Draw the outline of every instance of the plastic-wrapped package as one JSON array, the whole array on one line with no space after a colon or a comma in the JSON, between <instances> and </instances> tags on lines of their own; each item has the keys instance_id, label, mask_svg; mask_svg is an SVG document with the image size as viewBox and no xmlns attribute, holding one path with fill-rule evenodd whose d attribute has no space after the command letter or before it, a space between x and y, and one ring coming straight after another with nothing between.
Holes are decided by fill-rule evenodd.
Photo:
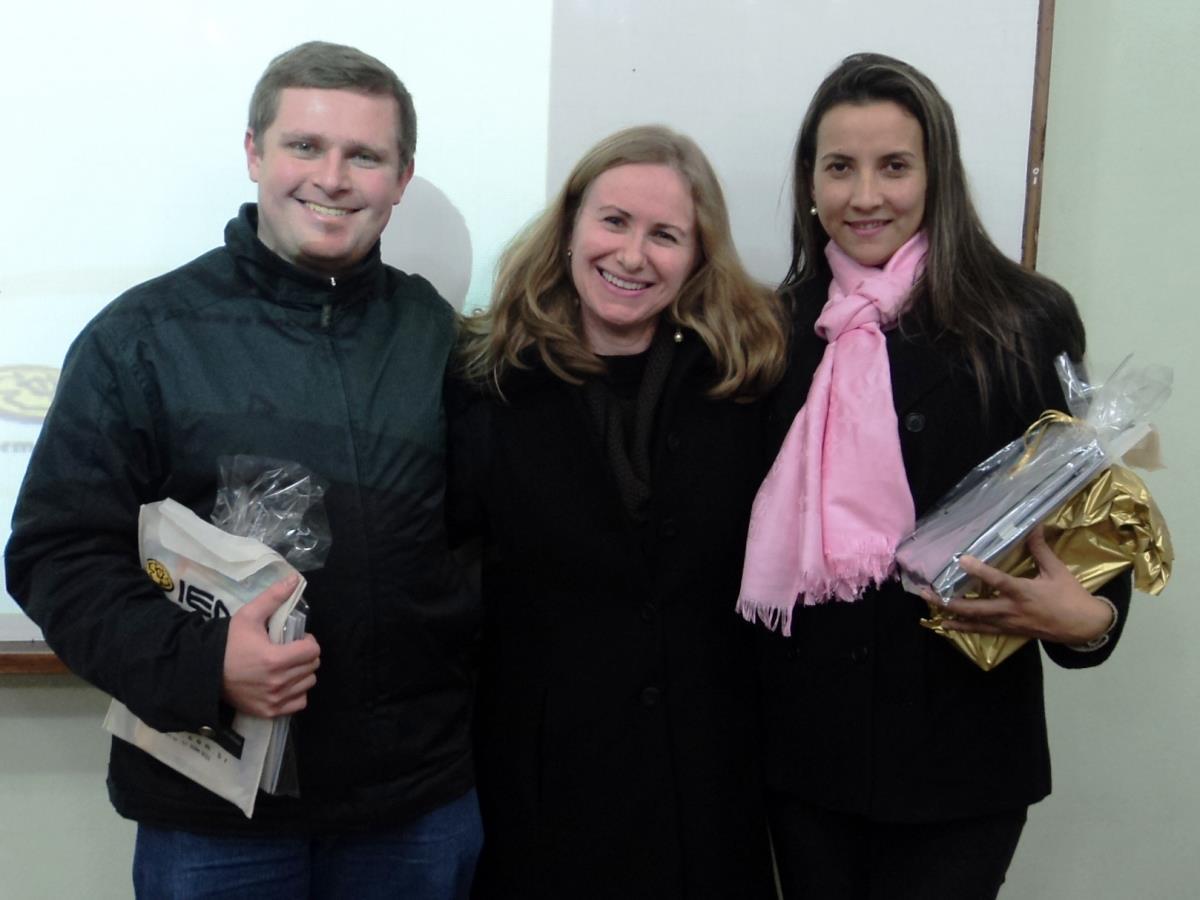
<instances>
[{"instance_id":1,"label":"plastic-wrapped package","mask_svg":"<svg viewBox=\"0 0 1200 900\"><path fill-rule=\"evenodd\" d=\"M331 544L330 531L323 503L326 485L299 463L247 455L218 458L220 480L211 520L215 526L231 534L256 539L278 553L299 572L315 571L323 566ZM273 719L260 787L267 793L297 796L298 783L293 742L290 738L290 715ZM305 633L309 606L301 597L284 622L280 643L300 639Z\"/></svg>"},{"instance_id":2,"label":"plastic-wrapped package","mask_svg":"<svg viewBox=\"0 0 1200 900\"><path fill-rule=\"evenodd\" d=\"M1148 419L1171 393L1171 371L1162 366L1131 367L1127 358L1104 384L1088 385L1064 353L1055 360L1072 415L1050 410L1032 424L1023 437L1010 443L967 474L916 526L914 532L899 546L896 556L906 588L930 587L943 602L978 591L980 585L959 566L960 557L967 554L992 564L1022 542L1037 524L1043 522L1152 432Z\"/></svg>"},{"instance_id":3,"label":"plastic-wrapped package","mask_svg":"<svg viewBox=\"0 0 1200 900\"><path fill-rule=\"evenodd\" d=\"M328 522L323 508L324 483L299 463L245 455L218 458L220 482L211 519L214 525L231 534L255 538L280 554L298 571L309 572L323 567L331 543Z\"/></svg>"},{"instance_id":4,"label":"plastic-wrapped package","mask_svg":"<svg viewBox=\"0 0 1200 900\"><path fill-rule=\"evenodd\" d=\"M298 570L310 571L322 565L330 547L329 529L322 502L324 487L313 475L294 463L244 456L219 459L221 481L214 516L219 528L200 519L189 509L170 499L144 505L139 516L139 550L142 566L167 598L192 614L213 618L231 616L269 586L293 576L298 579L292 594L267 621L270 639L279 644L304 636L308 608L301 596L306 585ZM104 721L105 728L238 806L250 818L258 791L295 795L298 789L289 716L266 719L235 711L230 723L216 723L203 734L157 732L115 699Z\"/></svg>"}]
</instances>

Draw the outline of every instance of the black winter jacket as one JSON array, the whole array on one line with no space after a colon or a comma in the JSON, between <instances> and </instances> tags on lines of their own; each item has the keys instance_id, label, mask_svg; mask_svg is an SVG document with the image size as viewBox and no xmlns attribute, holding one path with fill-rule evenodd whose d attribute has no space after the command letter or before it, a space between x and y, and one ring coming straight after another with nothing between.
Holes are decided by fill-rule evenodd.
<instances>
[{"instance_id":1,"label":"black winter jacket","mask_svg":"<svg viewBox=\"0 0 1200 900\"><path fill-rule=\"evenodd\" d=\"M217 721L227 619L205 620L168 603L139 568L136 536L139 505L171 496L207 519L214 503L218 456L241 453L296 460L324 478L333 545L326 566L308 576L309 628L322 647L321 665L306 709L297 719L301 798L260 797L253 819L122 741L113 740L108 789L117 812L146 824L206 832L329 833L403 823L464 794L473 781L468 732L471 679L466 654L477 627L477 611L447 553L443 523L445 424L441 388L454 335L453 312L426 281L383 265L377 245L365 262L334 280L304 273L271 252L256 238L256 207L247 204L227 228L225 246L129 291L102 311L74 342L19 497L6 558L9 591L42 629L48 643L74 672L121 700L147 724L164 731L194 730Z\"/></svg>"}]
</instances>

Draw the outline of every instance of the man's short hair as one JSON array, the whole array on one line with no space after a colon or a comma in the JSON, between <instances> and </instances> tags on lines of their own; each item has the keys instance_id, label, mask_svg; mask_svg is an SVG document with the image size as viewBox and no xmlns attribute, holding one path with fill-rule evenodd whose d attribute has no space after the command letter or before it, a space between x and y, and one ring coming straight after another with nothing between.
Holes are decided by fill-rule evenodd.
<instances>
[{"instance_id":1,"label":"man's short hair","mask_svg":"<svg viewBox=\"0 0 1200 900\"><path fill-rule=\"evenodd\" d=\"M347 90L369 95L393 97L397 104L397 138L401 167L406 167L414 158L417 133L416 115L411 96L395 73L381 61L353 47L320 41L311 41L299 45L276 57L271 61L255 87L249 107L248 126L254 136L255 147L261 153L260 139L277 116L280 93L287 88L309 88Z\"/></svg>"}]
</instances>

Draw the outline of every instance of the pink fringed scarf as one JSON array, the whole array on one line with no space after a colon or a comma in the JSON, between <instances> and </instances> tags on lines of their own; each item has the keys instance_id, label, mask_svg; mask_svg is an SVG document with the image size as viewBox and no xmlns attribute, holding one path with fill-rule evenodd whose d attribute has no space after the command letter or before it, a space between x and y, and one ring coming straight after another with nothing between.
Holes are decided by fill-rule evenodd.
<instances>
[{"instance_id":1,"label":"pink fringed scarf","mask_svg":"<svg viewBox=\"0 0 1200 900\"><path fill-rule=\"evenodd\" d=\"M860 265L831 241L825 251L833 273L828 300L814 328L828 343L806 399L756 497L751 515L738 610L748 621L757 618L788 636L795 604L816 605L831 599L855 601L871 583L880 584L893 573L895 547L914 527L915 515L900 450L884 333L904 310L911 288L922 272L928 242L921 231L897 250L882 269Z\"/></svg>"}]
</instances>

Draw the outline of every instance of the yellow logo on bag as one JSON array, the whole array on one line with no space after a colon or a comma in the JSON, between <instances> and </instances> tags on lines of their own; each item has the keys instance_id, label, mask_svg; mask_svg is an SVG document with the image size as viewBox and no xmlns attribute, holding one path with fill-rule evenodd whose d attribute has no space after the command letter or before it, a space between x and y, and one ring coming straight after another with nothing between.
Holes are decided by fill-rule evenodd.
<instances>
[{"instance_id":1,"label":"yellow logo on bag","mask_svg":"<svg viewBox=\"0 0 1200 900\"><path fill-rule=\"evenodd\" d=\"M48 410L58 382L59 370L51 367L32 365L0 365L0 418L29 423L40 423Z\"/></svg>"},{"instance_id":2,"label":"yellow logo on bag","mask_svg":"<svg viewBox=\"0 0 1200 900\"><path fill-rule=\"evenodd\" d=\"M151 559L146 562L146 570L154 584L163 590L169 592L173 590L175 586L170 573L167 568L157 560Z\"/></svg>"}]
</instances>

